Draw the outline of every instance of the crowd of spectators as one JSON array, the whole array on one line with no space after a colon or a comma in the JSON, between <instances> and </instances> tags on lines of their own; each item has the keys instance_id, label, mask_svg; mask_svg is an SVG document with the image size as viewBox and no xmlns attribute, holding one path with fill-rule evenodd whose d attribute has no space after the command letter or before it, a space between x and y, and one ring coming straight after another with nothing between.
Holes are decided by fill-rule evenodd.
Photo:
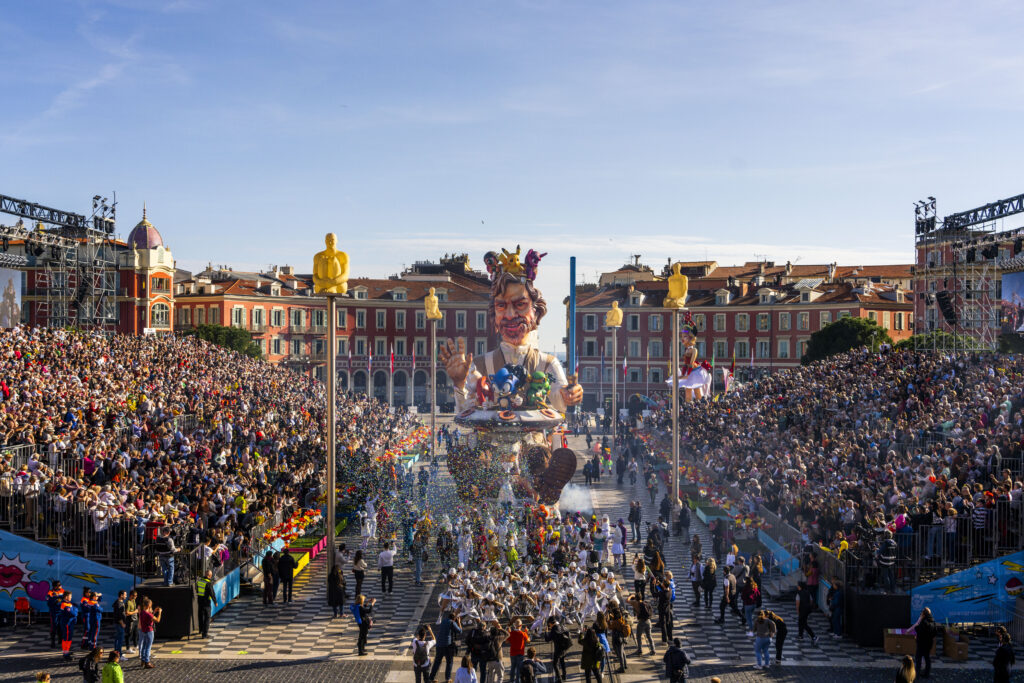
<instances>
[{"instance_id":1,"label":"crowd of spectators","mask_svg":"<svg viewBox=\"0 0 1024 683\"><path fill-rule=\"evenodd\" d=\"M177 546L193 549L218 567L233 555L247 551L250 530L297 506L312 507L320 494L325 441L325 390L321 382L191 337L126 336L58 329L17 327L0 331L0 446L23 446L0 454L0 516L21 527L34 526L42 537L57 536L62 545L81 545L86 553L110 554L115 559L138 555L139 547L158 538L157 527L168 527ZM338 409L339 442L345 450L339 481L355 481L380 474L374 456L405 430L411 418L371 398L350 395L341 398Z\"/></svg>"},{"instance_id":2,"label":"crowd of spectators","mask_svg":"<svg viewBox=\"0 0 1024 683\"><path fill-rule=\"evenodd\" d=\"M923 562L968 563L1017 548L1021 540L1021 456L1024 445L1024 359L992 354L948 355L908 351L879 353L857 350L794 369L783 370L718 397L682 405L680 423L683 459L695 462L733 490L729 492L754 514L761 503L801 532L803 539L839 554L853 547L876 552L888 539L898 541L900 557ZM642 431L664 437L670 426L670 412L661 409L646 420Z\"/></svg>"}]
</instances>

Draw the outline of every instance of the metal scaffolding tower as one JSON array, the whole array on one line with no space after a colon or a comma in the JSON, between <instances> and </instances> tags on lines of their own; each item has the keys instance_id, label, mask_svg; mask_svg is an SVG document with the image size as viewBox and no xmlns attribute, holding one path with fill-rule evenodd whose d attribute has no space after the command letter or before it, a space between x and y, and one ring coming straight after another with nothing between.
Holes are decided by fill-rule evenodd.
<instances>
[{"instance_id":1,"label":"metal scaffolding tower","mask_svg":"<svg viewBox=\"0 0 1024 683\"><path fill-rule=\"evenodd\" d=\"M0 226L0 240L23 240L28 268L35 270L34 285L28 293L35 306L35 320L49 326L111 329L116 325L118 309L116 296L117 276L116 250L113 237L116 213L116 202L108 205L107 200L97 195L93 199L93 214L91 218L0 195L0 211L37 221L34 229L29 229L21 219L14 226Z\"/></svg>"}]
</instances>

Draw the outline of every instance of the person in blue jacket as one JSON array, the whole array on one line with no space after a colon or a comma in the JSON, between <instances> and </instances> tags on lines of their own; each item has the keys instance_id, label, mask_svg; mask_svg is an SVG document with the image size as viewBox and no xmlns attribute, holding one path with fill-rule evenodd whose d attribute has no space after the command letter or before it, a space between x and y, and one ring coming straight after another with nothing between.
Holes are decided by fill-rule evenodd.
<instances>
[{"instance_id":1,"label":"person in blue jacket","mask_svg":"<svg viewBox=\"0 0 1024 683\"><path fill-rule=\"evenodd\" d=\"M101 603L102 594L90 590L90 597L89 610L86 623L86 640L89 650L96 649L103 610Z\"/></svg>"},{"instance_id":2,"label":"person in blue jacket","mask_svg":"<svg viewBox=\"0 0 1024 683\"><path fill-rule=\"evenodd\" d=\"M50 634L51 648L56 647L56 639L58 632L57 618L64 593L62 586L60 581L54 581L53 585L47 596L47 604L50 620Z\"/></svg>"},{"instance_id":3,"label":"person in blue jacket","mask_svg":"<svg viewBox=\"0 0 1024 683\"><path fill-rule=\"evenodd\" d=\"M70 591L66 591L60 604L57 617L58 630L61 640L63 656L66 661L70 661L72 657L71 650L73 638L74 627L78 617L78 608L72 601L72 595Z\"/></svg>"}]
</instances>

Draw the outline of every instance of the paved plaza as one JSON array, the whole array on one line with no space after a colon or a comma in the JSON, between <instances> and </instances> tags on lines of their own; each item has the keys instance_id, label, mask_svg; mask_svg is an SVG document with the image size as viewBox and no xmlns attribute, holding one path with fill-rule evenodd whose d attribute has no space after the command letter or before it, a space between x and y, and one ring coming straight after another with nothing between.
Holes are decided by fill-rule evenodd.
<instances>
[{"instance_id":1,"label":"paved plaza","mask_svg":"<svg viewBox=\"0 0 1024 683\"><path fill-rule=\"evenodd\" d=\"M397 561L393 595L382 595L375 565L376 547L371 543L364 593L378 600L366 658L355 655L356 627L349 612L335 620L325 599L326 555L321 555L296 580L293 602L266 607L257 593L245 593L214 618L208 639L157 641L154 647L155 670L141 671L137 657L125 663L126 681L216 680L221 681L350 680L368 683L412 681L410 641L417 626L436 621L438 587L430 581L425 589L413 586L412 564L404 560ZM796 607L788 600L780 604L766 597L764 606L783 615L790 627L782 664L765 671L755 670L752 642L736 618L728 614L724 625L713 624L718 608L711 610L693 606L686 574L690 549L674 536L665 545L666 564L676 577L675 633L694 662L690 680L705 681L716 675L727 681L890 681L900 658L828 637L825 617L815 613L810 624L821 637L817 643L796 640ZM6 633L0 644L0 680L29 680L33 672L44 669L56 674L56 680L80 678L76 668L62 663L58 652L48 649L48 633L39 627ZM615 520L626 515L631 498L644 502L644 520L656 520L658 513L641 482L619 488L614 477L605 476L589 490L595 512ZM992 643L973 641L971 661L961 664L935 659L933 681L990 681ZM612 677L620 683L662 680L661 654L665 647L658 642L659 654L630 660L628 672ZM450 500L451 479L443 466L439 479L431 484L427 501ZM700 536L704 548L712 547L709 529L694 517L689 531ZM440 570L433 552L424 575L435 578ZM353 550L359 543L351 530L344 539ZM580 437L569 443L581 453L586 445ZM551 647L541 642L537 648L544 661ZM577 668L569 677L583 679ZM583 485L581 472L573 480ZM111 637L100 638L109 645Z\"/></svg>"}]
</instances>

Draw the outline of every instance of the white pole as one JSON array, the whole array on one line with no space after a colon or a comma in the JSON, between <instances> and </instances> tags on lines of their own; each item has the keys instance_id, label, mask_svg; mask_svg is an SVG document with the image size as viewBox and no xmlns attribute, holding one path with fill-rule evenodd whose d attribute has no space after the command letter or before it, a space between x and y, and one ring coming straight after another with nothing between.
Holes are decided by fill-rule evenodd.
<instances>
[{"instance_id":1,"label":"white pole","mask_svg":"<svg viewBox=\"0 0 1024 683\"><path fill-rule=\"evenodd\" d=\"M336 295L327 294L328 320L328 346L326 358L327 402L327 518L326 523L327 529L328 573L335 567L335 546L336 462L336 409L337 373L336 369L337 335L336 331L337 309Z\"/></svg>"}]
</instances>

